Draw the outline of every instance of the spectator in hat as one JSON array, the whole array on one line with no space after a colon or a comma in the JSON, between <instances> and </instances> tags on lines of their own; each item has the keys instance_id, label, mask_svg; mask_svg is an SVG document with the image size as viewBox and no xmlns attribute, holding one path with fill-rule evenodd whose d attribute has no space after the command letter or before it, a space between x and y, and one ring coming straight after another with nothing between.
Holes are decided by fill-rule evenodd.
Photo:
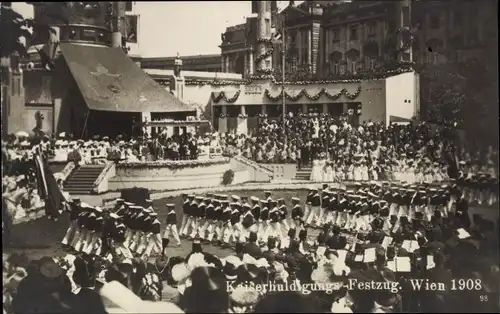
<instances>
[{"instance_id":1,"label":"spectator in hat","mask_svg":"<svg viewBox=\"0 0 500 314\"><path fill-rule=\"evenodd\" d=\"M74 262L75 270L73 274L73 279L76 284L81 287L80 291L76 294L76 298L75 300L78 305L78 308L85 309L85 313L107 313L102 302L100 295L95 291L96 283L96 277L99 267L91 257L77 257Z\"/></svg>"},{"instance_id":2,"label":"spectator in hat","mask_svg":"<svg viewBox=\"0 0 500 314\"><path fill-rule=\"evenodd\" d=\"M57 265L53 259L49 257L43 257L42 259L32 262L28 269L28 274L19 284L17 292L12 301L12 308L14 313L31 313L35 311L45 313L61 313L74 311L79 309L71 292L71 283L59 265Z\"/></svg>"},{"instance_id":3,"label":"spectator in hat","mask_svg":"<svg viewBox=\"0 0 500 314\"><path fill-rule=\"evenodd\" d=\"M225 276L219 269L212 267L198 267L192 271L190 278L192 283L191 286L186 289L181 301L181 308L183 308L186 313L227 313L230 301Z\"/></svg>"},{"instance_id":4,"label":"spectator in hat","mask_svg":"<svg viewBox=\"0 0 500 314\"><path fill-rule=\"evenodd\" d=\"M257 243L258 238L257 233L252 231L249 235L248 241L249 241L244 247L243 252L244 254L248 254L256 259L258 259L262 257L262 253L261 249Z\"/></svg>"}]
</instances>

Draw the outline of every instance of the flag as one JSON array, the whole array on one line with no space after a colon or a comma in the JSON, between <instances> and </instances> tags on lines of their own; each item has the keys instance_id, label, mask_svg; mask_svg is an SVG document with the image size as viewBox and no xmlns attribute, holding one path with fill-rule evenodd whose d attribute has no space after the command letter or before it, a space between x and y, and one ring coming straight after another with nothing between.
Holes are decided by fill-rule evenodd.
<instances>
[{"instance_id":1,"label":"flag","mask_svg":"<svg viewBox=\"0 0 500 314\"><path fill-rule=\"evenodd\" d=\"M37 187L40 198L44 200L45 204L45 211L47 216L53 218L57 218L63 210L63 203L65 200L63 195L56 181L52 172L49 168L48 163L46 159L39 148L35 152L34 156L35 166L35 171L37 183Z\"/></svg>"},{"instance_id":2,"label":"flag","mask_svg":"<svg viewBox=\"0 0 500 314\"><path fill-rule=\"evenodd\" d=\"M41 50L35 47L40 57L40 60L42 64L47 70L51 70L55 68L55 66L53 62L50 57L44 49L41 49Z\"/></svg>"}]
</instances>

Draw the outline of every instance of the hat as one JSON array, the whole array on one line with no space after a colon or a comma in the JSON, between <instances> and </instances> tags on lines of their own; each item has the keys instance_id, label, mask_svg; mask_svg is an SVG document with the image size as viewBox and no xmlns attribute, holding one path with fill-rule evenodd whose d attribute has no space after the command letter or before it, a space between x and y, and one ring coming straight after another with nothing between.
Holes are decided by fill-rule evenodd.
<instances>
[{"instance_id":1,"label":"hat","mask_svg":"<svg viewBox=\"0 0 500 314\"><path fill-rule=\"evenodd\" d=\"M231 197L233 201L237 201L240 200L240 197L236 195L232 195Z\"/></svg>"},{"instance_id":2,"label":"hat","mask_svg":"<svg viewBox=\"0 0 500 314\"><path fill-rule=\"evenodd\" d=\"M254 196L253 195L250 199L254 202L258 202L259 200L259 198Z\"/></svg>"},{"instance_id":3,"label":"hat","mask_svg":"<svg viewBox=\"0 0 500 314\"><path fill-rule=\"evenodd\" d=\"M124 202L124 199L122 198L118 198L117 197L116 202Z\"/></svg>"},{"instance_id":4,"label":"hat","mask_svg":"<svg viewBox=\"0 0 500 314\"><path fill-rule=\"evenodd\" d=\"M150 199L146 199L145 202L147 204L151 204L154 202Z\"/></svg>"},{"instance_id":5,"label":"hat","mask_svg":"<svg viewBox=\"0 0 500 314\"><path fill-rule=\"evenodd\" d=\"M235 256L229 256L225 259L225 263L223 268L223 272L225 276L228 281L233 281L237 279L237 270L240 265L241 265L241 261Z\"/></svg>"},{"instance_id":6,"label":"hat","mask_svg":"<svg viewBox=\"0 0 500 314\"><path fill-rule=\"evenodd\" d=\"M297 202L301 201L300 200L300 198L296 197L292 197L292 201Z\"/></svg>"},{"instance_id":7,"label":"hat","mask_svg":"<svg viewBox=\"0 0 500 314\"><path fill-rule=\"evenodd\" d=\"M59 277L63 272L62 268L51 258L49 257L44 257L39 260L38 265L39 263L39 269L41 274L48 279L53 279Z\"/></svg>"},{"instance_id":8,"label":"hat","mask_svg":"<svg viewBox=\"0 0 500 314\"><path fill-rule=\"evenodd\" d=\"M195 195L194 194L190 194L189 196L188 194L188 198L195 198Z\"/></svg>"}]
</instances>

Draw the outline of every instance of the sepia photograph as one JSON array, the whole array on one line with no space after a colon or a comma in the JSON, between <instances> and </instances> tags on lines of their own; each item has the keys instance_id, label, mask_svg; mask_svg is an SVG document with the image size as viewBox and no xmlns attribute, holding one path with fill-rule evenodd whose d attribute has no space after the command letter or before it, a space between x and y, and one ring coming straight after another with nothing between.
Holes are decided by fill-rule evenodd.
<instances>
[{"instance_id":1,"label":"sepia photograph","mask_svg":"<svg viewBox=\"0 0 500 314\"><path fill-rule=\"evenodd\" d=\"M500 313L499 192L498 0L311 0L307 1L200 1L0 2L0 80L1 86L3 314L208 313Z\"/></svg>"}]
</instances>

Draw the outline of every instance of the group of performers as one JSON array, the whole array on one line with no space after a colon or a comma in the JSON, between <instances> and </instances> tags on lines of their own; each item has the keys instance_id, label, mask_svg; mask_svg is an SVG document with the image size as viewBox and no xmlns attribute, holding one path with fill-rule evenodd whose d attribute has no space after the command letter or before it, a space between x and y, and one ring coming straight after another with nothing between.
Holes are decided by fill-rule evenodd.
<instances>
[{"instance_id":1,"label":"group of performers","mask_svg":"<svg viewBox=\"0 0 500 314\"><path fill-rule=\"evenodd\" d=\"M426 184L415 184L383 182L358 182L352 190L341 188L334 189L325 184L320 188L310 188L304 203L297 197L293 197L290 211L283 198L273 199L271 191L265 191L263 198L232 195L232 196L208 193L204 196L183 194L182 221L178 230L175 204L165 204L168 210L165 228L161 235L161 224L150 200L146 200L146 206L140 206L117 199L114 210L105 210L82 203L79 199L74 199L69 207L71 224L63 241L64 245L72 247L76 251L88 254L104 254L112 247L121 246L140 256L158 254L163 254L172 236L177 246L181 244L180 237L195 238L226 247L231 246L239 242L246 243L251 232L257 234L259 242L267 243L270 237L284 243L291 237L298 238L301 232L309 227L322 228L328 225L337 226L344 230L360 232L369 232L376 225L384 229L391 230L400 226L401 221L417 220L431 222L434 217L446 217L452 210L467 211L469 202L468 196L458 184L461 180L452 180L450 184L437 187ZM463 225L470 224L468 215L463 215Z\"/></svg>"},{"instance_id":2,"label":"group of performers","mask_svg":"<svg viewBox=\"0 0 500 314\"><path fill-rule=\"evenodd\" d=\"M91 206L82 202L77 198L73 198L69 206L70 225L62 242L63 246L78 252L93 255L106 256L120 248L125 255L130 256L136 255L141 256L149 256L163 253L163 247L161 233L161 224L153 207L152 200L146 200L146 206L140 206L127 202L122 199L117 199L114 208L108 210ZM174 208L173 204L168 206Z\"/></svg>"}]
</instances>

